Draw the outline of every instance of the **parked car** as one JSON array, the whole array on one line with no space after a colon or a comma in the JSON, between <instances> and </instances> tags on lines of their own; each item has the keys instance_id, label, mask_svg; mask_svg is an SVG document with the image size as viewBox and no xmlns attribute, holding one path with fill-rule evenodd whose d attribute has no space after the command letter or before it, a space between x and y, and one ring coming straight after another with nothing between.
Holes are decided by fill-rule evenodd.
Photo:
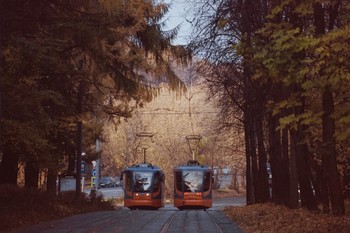
<instances>
[{"instance_id":1,"label":"parked car","mask_svg":"<svg viewBox=\"0 0 350 233\"><path fill-rule=\"evenodd\" d=\"M231 173L231 168L224 167L223 169L222 167L222 173L226 175Z\"/></svg>"},{"instance_id":2,"label":"parked car","mask_svg":"<svg viewBox=\"0 0 350 233\"><path fill-rule=\"evenodd\" d=\"M115 185L115 187L119 187L122 186L120 178L120 176L114 176L113 178Z\"/></svg>"},{"instance_id":3,"label":"parked car","mask_svg":"<svg viewBox=\"0 0 350 233\"><path fill-rule=\"evenodd\" d=\"M99 187L101 188L114 187L115 185L115 181L110 177L101 177L99 180Z\"/></svg>"}]
</instances>

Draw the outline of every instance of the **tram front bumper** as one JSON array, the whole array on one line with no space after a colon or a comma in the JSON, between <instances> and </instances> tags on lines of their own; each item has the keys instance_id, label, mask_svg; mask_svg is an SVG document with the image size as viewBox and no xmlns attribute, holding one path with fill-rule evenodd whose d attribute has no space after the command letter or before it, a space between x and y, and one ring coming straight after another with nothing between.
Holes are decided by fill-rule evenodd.
<instances>
[{"instance_id":1,"label":"tram front bumper","mask_svg":"<svg viewBox=\"0 0 350 233\"><path fill-rule=\"evenodd\" d=\"M212 199L175 199L174 202L174 206L177 207L200 207L211 208L212 206Z\"/></svg>"},{"instance_id":2,"label":"tram front bumper","mask_svg":"<svg viewBox=\"0 0 350 233\"><path fill-rule=\"evenodd\" d=\"M161 198L155 198L150 195L152 194L143 194L135 193L133 197L133 198L128 199L124 199L124 206L127 207L154 207L159 208L163 206L164 206Z\"/></svg>"}]
</instances>

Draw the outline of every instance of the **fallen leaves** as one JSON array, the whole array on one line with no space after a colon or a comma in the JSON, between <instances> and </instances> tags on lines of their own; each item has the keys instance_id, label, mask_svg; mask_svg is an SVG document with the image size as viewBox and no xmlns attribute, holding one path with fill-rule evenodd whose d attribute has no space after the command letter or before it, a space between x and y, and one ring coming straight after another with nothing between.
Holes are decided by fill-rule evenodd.
<instances>
[{"instance_id":1,"label":"fallen leaves","mask_svg":"<svg viewBox=\"0 0 350 233\"><path fill-rule=\"evenodd\" d=\"M303 233L326 233L330 232L345 233L350 232L350 217L349 208L346 216L338 217L328 214L324 214L319 211L312 212L305 209L290 209L284 206L276 205L272 203L268 203L264 204L257 204L240 207L226 207L224 211L226 215L230 217L235 222L236 222L245 233L268 233L273 232L296 233L294 232ZM350 203L347 203L347 207L349 207Z\"/></svg>"}]
</instances>

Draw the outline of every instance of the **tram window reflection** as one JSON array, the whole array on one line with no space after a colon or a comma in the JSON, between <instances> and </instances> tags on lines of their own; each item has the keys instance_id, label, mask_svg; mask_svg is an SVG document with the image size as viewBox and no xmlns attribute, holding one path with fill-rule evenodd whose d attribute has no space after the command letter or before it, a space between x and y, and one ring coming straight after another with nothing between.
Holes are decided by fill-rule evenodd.
<instances>
[{"instance_id":1,"label":"tram window reflection","mask_svg":"<svg viewBox=\"0 0 350 233\"><path fill-rule=\"evenodd\" d=\"M203 171L185 171L183 176L184 184L184 192L202 192L203 175Z\"/></svg>"},{"instance_id":2,"label":"tram window reflection","mask_svg":"<svg viewBox=\"0 0 350 233\"><path fill-rule=\"evenodd\" d=\"M136 172L134 178L134 191L137 192L147 192L151 191L151 184L153 173L151 172Z\"/></svg>"}]
</instances>

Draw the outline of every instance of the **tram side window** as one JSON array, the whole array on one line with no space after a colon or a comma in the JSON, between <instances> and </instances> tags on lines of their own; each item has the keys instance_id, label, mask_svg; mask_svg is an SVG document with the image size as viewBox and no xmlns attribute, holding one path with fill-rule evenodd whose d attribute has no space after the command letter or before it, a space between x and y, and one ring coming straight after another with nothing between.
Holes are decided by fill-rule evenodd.
<instances>
[{"instance_id":1,"label":"tram side window","mask_svg":"<svg viewBox=\"0 0 350 233\"><path fill-rule=\"evenodd\" d=\"M204 181L204 188L203 190L204 192L209 191L210 187L211 179L211 173L209 172L205 172Z\"/></svg>"},{"instance_id":2,"label":"tram side window","mask_svg":"<svg viewBox=\"0 0 350 233\"><path fill-rule=\"evenodd\" d=\"M128 171L124 173L124 175L123 179L125 183L125 187L126 191L130 191L130 192L132 191L133 181L133 177L132 172Z\"/></svg>"},{"instance_id":3,"label":"tram side window","mask_svg":"<svg viewBox=\"0 0 350 233\"><path fill-rule=\"evenodd\" d=\"M155 172L154 179L154 185L153 192L158 192L160 188L161 178L160 179L160 174L158 171L156 174Z\"/></svg>"},{"instance_id":4,"label":"tram side window","mask_svg":"<svg viewBox=\"0 0 350 233\"><path fill-rule=\"evenodd\" d=\"M183 181L182 176L182 172L178 171L176 173L175 171L176 183L176 188L177 190L182 191L182 183Z\"/></svg>"}]
</instances>

